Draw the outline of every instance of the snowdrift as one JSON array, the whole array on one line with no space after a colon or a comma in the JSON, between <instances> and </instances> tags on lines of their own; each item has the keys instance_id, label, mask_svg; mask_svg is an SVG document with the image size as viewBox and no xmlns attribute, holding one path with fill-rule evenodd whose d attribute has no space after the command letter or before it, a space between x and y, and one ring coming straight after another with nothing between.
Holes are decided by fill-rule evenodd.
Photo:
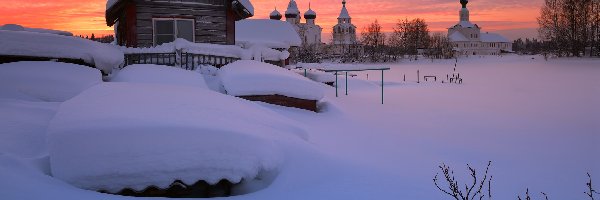
<instances>
[{"instance_id":1,"label":"snowdrift","mask_svg":"<svg viewBox=\"0 0 600 200\"><path fill-rule=\"evenodd\" d=\"M304 130L279 115L254 104L212 91L189 87L149 84L119 83L103 83L87 90L80 95L62 104L60 109L50 124L48 130L48 145L53 176L81 188L92 190L106 190L114 193L126 188L141 190L149 186L156 186L164 189L177 179L191 185L200 179L214 184L223 179L236 183L243 179L254 179L260 171L276 170L283 160L283 155L277 142L286 139L298 139L295 135L306 136Z\"/></svg>"},{"instance_id":2,"label":"snowdrift","mask_svg":"<svg viewBox=\"0 0 600 200\"><path fill-rule=\"evenodd\" d=\"M23 56L40 57L57 58L80 59L87 63L92 64L97 68L109 74L112 69L117 67L124 62L124 58L123 53L114 46L76 37L67 36L45 33L38 33L23 31L14 31L0 30L0 55Z\"/></svg>"},{"instance_id":3,"label":"snowdrift","mask_svg":"<svg viewBox=\"0 0 600 200\"><path fill-rule=\"evenodd\" d=\"M323 86L306 78L286 69L269 64L256 61L242 60L230 64L223 67L219 70L218 74L228 94L235 96L268 95L281 95L295 98L311 100L321 100L324 96L324 91Z\"/></svg>"},{"instance_id":4,"label":"snowdrift","mask_svg":"<svg viewBox=\"0 0 600 200\"><path fill-rule=\"evenodd\" d=\"M77 65L73 64L44 61L42 62L18 62L14 63L0 64L0 97L5 98L17 99L31 101L43 101L60 102L65 101L75 96L90 87L102 82L102 74L96 69L85 66Z\"/></svg>"},{"instance_id":5,"label":"snowdrift","mask_svg":"<svg viewBox=\"0 0 600 200\"><path fill-rule=\"evenodd\" d=\"M199 87L200 88L209 89L202 75L202 74L174 67L148 64L138 64L134 65L130 65L123 69L117 72L113 78L111 78L111 82L119 82L142 83L161 84L185 86Z\"/></svg>"},{"instance_id":6,"label":"snowdrift","mask_svg":"<svg viewBox=\"0 0 600 200\"><path fill-rule=\"evenodd\" d=\"M47 151L46 148L46 129L51 119L54 115L59 107L59 103L51 102L32 102L10 99L0 99L0 154L5 153L17 156L30 158L45 155Z\"/></svg>"}]
</instances>

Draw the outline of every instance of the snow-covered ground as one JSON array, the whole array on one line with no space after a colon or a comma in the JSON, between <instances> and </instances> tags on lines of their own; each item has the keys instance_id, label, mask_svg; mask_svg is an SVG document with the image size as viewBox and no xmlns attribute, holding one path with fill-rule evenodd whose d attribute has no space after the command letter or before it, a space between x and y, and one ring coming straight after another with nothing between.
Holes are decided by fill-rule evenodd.
<instances>
[{"instance_id":1,"label":"snow-covered ground","mask_svg":"<svg viewBox=\"0 0 600 200\"><path fill-rule=\"evenodd\" d=\"M367 72L361 72L349 80L349 96L344 95L344 80L340 82L340 97L335 98L335 88L323 85L326 94L320 105L322 112L317 113L259 103L262 107L286 117L298 124L308 133L308 140L286 140L280 144L284 160L274 180L264 189L248 194L232 197L228 199L450 199L434 187L432 178L440 170L436 167L443 162L452 166L458 178L467 178L466 163L482 170L491 159L492 193L494 199L515 199L529 188L535 199L540 198L540 192L546 192L551 199L585 199L586 172L590 172L594 180L600 179L600 69L600 59L553 59L545 62L541 57L507 56L482 58L476 57L460 59L456 69L464 80L464 84L443 84L439 81L453 72L454 60L433 60L406 61L396 64L382 64L392 69L385 72L385 104L380 105L380 72ZM77 188L49 175L49 162L37 137L44 137L39 133L56 110L57 105L32 102L30 106L21 100L17 102L7 100L1 101L2 117L23 110L20 114L33 113L31 119L22 116L22 128L35 123L30 136L20 138L17 134L26 134L26 128L19 129L19 123L2 124L0 145L14 144L3 139L15 140L16 145L0 148L0 199L131 199L127 197L102 194ZM416 83L416 70L423 76L436 75L439 82ZM26 151L22 148L29 143L34 150ZM252 185L239 189L253 191ZM119 102L106 102L108 106ZM465 183L470 179L460 179Z\"/></svg>"}]
</instances>

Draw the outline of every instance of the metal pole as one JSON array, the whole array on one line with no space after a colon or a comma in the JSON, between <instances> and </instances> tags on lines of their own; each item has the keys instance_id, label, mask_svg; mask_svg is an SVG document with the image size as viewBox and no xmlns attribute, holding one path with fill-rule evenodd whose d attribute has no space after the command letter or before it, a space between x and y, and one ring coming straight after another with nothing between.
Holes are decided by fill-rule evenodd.
<instances>
[{"instance_id":1,"label":"metal pole","mask_svg":"<svg viewBox=\"0 0 600 200\"><path fill-rule=\"evenodd\" d=\"M338 97L338 71L335 71L334 74L336 78L335 83L336 88L335 86L336 89L336 97Z\"/></svg>"},{"instance_id":2,"label":"metal pole","mask_svg":"<svg viewBox=\"0 0 600 200\"><path fill-rule=\"evenodd\" d=\"M307 77L307 69L304 69L304 76Z\"/></svg>"},{"instance_id":3,"label":"metal pole","mask_svg":"<svg viewBox=\"0 0 600 200\"><path fill-rule=\"evenodd\" d=\"M348 73L346 70L345 74L346 78L345 76L345 85L346 83L345 87L346 91L345 95L348 95Z\"/></svg>"},{"instance_id":4,"label":"metal pole","mask_svg":"<svg viewBox=\"0 0 600 200\"><path fill-rule=\"evenodd\" d=\"M384 70L381 70L381 79L382 77L381 81L382 80L381 84L382 83L381 87L382 91L381 89L382 92L381 95L382 93L381 99L381 103L384 104Z\"/></svg>"}]
</instances>

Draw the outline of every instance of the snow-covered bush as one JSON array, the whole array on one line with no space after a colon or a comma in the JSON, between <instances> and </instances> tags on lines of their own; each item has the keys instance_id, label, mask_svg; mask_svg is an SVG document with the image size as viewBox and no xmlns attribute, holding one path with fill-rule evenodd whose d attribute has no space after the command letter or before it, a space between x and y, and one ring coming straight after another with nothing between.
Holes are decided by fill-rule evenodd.
<instances>
[{"instance_id":1,"label":"snow-covered bush","mask_svg":"<svg viewBox=\"0 0 600 200\"><path fill-rule=\"evenodd\" d=\"M60 102L65 101L75 96L90 87L102 82L102 76L100 71L86 66L64 63L44 61L42 62L20 62L0 64L0 97L33 101L45 101Z\"/></svg>"}]
</instances>

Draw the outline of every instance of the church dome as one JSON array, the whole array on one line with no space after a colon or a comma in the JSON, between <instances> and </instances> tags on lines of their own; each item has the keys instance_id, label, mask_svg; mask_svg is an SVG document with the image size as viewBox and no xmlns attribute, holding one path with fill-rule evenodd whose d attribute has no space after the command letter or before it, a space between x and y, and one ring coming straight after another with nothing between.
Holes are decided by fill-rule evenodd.
<instances>
[{"instance_id":1,"label":"church dome","mask_svg":"<svg viewBox=\"0 0 600 200\"><path fill-rule=\"evenodd\" d=\"M270 19L275 20L281 20L283 16L282 17L281 13L276 9L270 13Z\"/></svg>"},{"instance_id":2,"label":"church dome","mask_svg":"<svg viewBox=\"0 0 600 200\"><path fill-rule=\"evenodd\" d=\"M311 9L309 4L309 10L304 13L304 18L307 19L316 19L316 12Z\"/></svg>"},{"instance_id":3,"label":"church dome","mask_svg":"<svg viewBox=\"0 0 600 200\"><path fill-rule=\"evenodd\" d=\"M296 4L295 0L290 0L288 7L285 13L286 18L296 18L300 13L299 8L298 10L297 2Z\"/></svg>"}]
</instances>

